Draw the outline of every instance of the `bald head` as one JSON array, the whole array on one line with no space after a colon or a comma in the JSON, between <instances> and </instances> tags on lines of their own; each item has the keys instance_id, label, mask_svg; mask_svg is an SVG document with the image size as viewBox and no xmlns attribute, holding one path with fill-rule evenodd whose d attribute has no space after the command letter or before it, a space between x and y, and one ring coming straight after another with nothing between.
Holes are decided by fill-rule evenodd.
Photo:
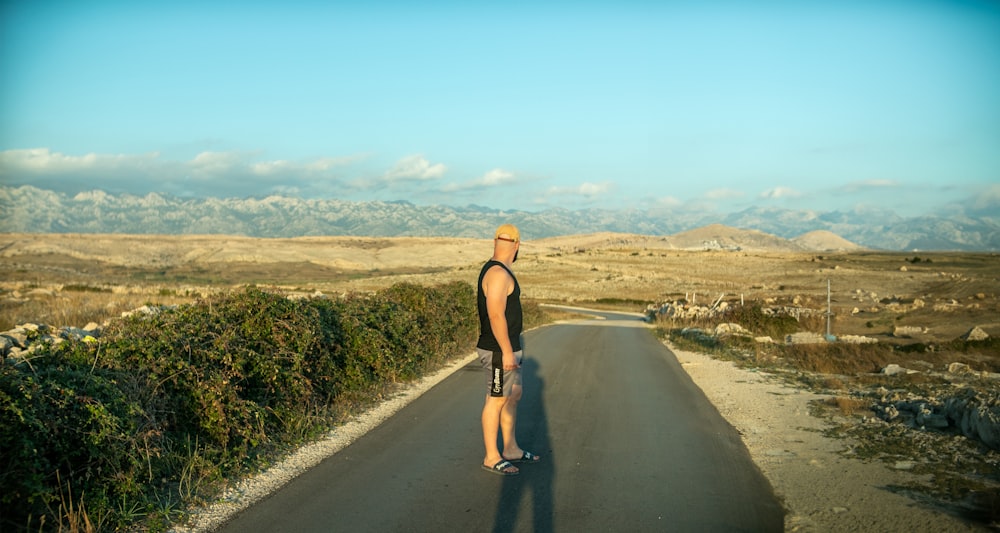
<instances>
[{"instance_id":1,"label":"bald head","mask_svg":"<svg viewBox=\"0 0 1000 533\"><path fill-rule=\"evenodd\" d=\"M509 265L515 261L520 244L520 234L518 228L511 224L503 224L496 230L494 242L494 259L500 261Z\"/></svg>"}]
</instances>

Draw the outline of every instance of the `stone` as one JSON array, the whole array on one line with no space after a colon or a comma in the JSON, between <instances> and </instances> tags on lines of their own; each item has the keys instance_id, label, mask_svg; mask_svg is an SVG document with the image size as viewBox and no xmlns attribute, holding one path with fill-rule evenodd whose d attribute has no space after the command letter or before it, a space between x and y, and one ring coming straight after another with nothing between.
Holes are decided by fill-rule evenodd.
<instances>
[{"instance_id":1,"label":"stone","mask_svg":"<svg viewBox=\"0 0 1000 533\"><path fill-rule=\"evenodd\" d=\"M715 335L719 336L730 335L747 335L748 333L743 327L735 323L724 323L718 325L715 329Z\"/></svg>"},{"instance_id":2,"label":"stone","mask_svg":"<svg viewBox=\"0 0 1000 533\"><path fill-rule=\"evenodd\" d=\"M837 338L842 342L848 344L878 344L878 339L871 337L856 335L844 335Z\"/></svg>"},{"instance_id":3,"label":"stone","mask_svg":"<svg viewBox=\"0 0 1000 533\"><path fill-rule=\"evenodd\" d=\"M946 415L939 413L937 413L926 405L923 405L916 414L916 421L920 426L925 428L942 429L949 427L950 423Z\"/></svg>"},{"instance_id":4,"label":"stone","mask_svg":"<svg viewBox=\"0 0 1000 533\"><path fill-rule=\"evenodd\" d=\"M957 389L954 395L945 400L941 410L961 432L965 437L977 439L994 450L1000 450L1000 397L997 392L991 392L977 391L970 388L963 387Z\"/></svg>"},{"instance_id":5,"label":"stone","mask_svg":"<svg viewBox=\"0 0 1000 533\"><path fill-rule=\"evenodd\" d=\"M66 339L81 340L86 337L90 336L90 332L84 330L80 328L70 327L66 327L61 329L58 333L59 336Z\"/></svg>"},{"instance_id":6,"label":"stone","mask_svg":"<svg viewBox=\"0 0 1000 533\"><path fill-rule=\"evenodd\" d=\"M989 406L985 405L981 405L972 411L970 421L981 441L990 447L995 450L1000 450L1000 406L995 405Z\"/></svg>"},{"instance_id":7,"label":"stone","mask_svg":"<svg viewBox=\"0 0 1000 533\"><path fill-rule=\"evenodd\" d=\"M895 326L892 335L895 337L909 337L914 335L918 335L925 332L924 328L917 326Z\"/></svg>"},{"instance_id":8,"label":"stone","mask_svg":"<svg viewBox=\"0 0 1000 533\"><path fill-rule=\"evenodd\" d=\"M882 410L884 420L888 421L892 421L900 416L898 409L893 405L887 405Z\"/></svg>"},{"instance_id":9,"label":"stone","mask_svg":"<svg viewBox=\"0 0 1000 533\"><path fill-rule=\"evenodd\" d=\"M0 356L7 356L10 351L15 345L13 340L8 337L4 335L0 335Z\"/></svg>"},{"instance_id":10,"label":"stone","mask_svg":"<svg viewBox=\"0 0 1000 533\"><path fill-rule=\"evenodd\" d=\"M990 336L983 330L980 327L976 326L960 337L967 341L979 341L988 340Z\"/></svg>"},{"instance_id":11,"label":"stone","mask_svg":"<svg viewBox=\"0 0 1000 533\"><path fill-rule=\"evenodd\" d=\"M881 370L883 374L889 376L893 376L903 374L907 374L911 372L911 371L897 364L890 364Z\"/></svg>"},{"instance_id":12,"label":"stone","mask_svg":"<svg viewBox=\"0 0 1000 533\"><path fill-rule=\"evenodd\" d=\"M792 334L786 335L785 340L786 344L819 344L827 342L824 336L813 332L797 332Z\"/></svg>"},{"instance_id":13,"label":"stone","mask_svg":"<svg viewBox=\"0 0 1000 533\"><path fill-rule=\"evenodd\" d=\"M26 347L28 343L28 331L20 327L19 327L3 333L3 335L12 341L15 347L22 348Z\"/></svg>"},{"instance_id":14,"label":"stone","mask_svg":"<svg viewBox=\"0 0 1000 533\"><path fill-rule=\"evenodd\" d=\"M969 365L962 363L954 362L948 365L948 372L954 374L966 374L974 372Z\"/></svg>"}]
</instances>

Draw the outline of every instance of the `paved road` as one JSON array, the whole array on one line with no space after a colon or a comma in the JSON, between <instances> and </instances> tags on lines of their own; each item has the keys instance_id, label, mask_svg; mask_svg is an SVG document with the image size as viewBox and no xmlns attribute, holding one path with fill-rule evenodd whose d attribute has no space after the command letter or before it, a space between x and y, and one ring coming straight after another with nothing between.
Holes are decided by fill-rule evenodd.
<instances>
[{"instance_id":1,"label":"paved road","mask_svg":"<svg viewBox=\"0 0 1000 533\"><path fill-rule=\"evenodd\" d=\"M483 455L479 425L485 385L481 371L475 364L462 368L362 438L230 521L220 532L425 532L458 531L462 532L717 531L782 531L784 514L769 485L752 462L738 436L685 373L674 356L634 316L610 315L604 318L550 326L527 332L523 370L526 392L519 411L518 436L523 447L544 456L540 464L522 465L520 476L499 477L478 468Z\"/></svg>"}]
</instances>

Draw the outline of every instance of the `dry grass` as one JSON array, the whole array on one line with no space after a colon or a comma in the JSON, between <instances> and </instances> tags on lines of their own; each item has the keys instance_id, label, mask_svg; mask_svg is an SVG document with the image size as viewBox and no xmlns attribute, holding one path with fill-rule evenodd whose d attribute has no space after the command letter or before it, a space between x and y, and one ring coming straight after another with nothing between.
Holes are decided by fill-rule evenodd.
<instances>
[{"instance_id":1,"label":"dry grass","mask_svg":"<svg viewBox=\"0 0 1000 533\"><path fill-rule=\"evenodd\" d=\"M839 343L826 343L822 344L809 344L791 345L782 351L782 356L795 368L810 372L822 374L857 374L878 372L888 364L896 359L892 347L884 345L866 345Z\"/></svg>"},{"instance_id":2,"label":"dry grass","mask_svg":"<svg viewBox=\"0 0 1000 533\"><path fill-rule=\"evenodd\" d=\"M67 290L55 284L42 292L29 286L0 291L0 331L6 331L23 323L41 323L56 326L68 326L83 327L92 322L98 324L144 305L173 305L192 302L199 295L193 294L178 294L168 289L139 287L84 291L71 289Z\"/></svg>"},{"instance_id":3,"label":"dry grass","mask_svg":"<svg viewBox=\"0 0 1000 533\"><path fill-rule=\"evenodd\" d=\"M825 400L828 405L835 408L842 416L849 417L870 413L871 407L871 402L863 399L840 396L835 396Z\"/></svg>"}]
</instances>

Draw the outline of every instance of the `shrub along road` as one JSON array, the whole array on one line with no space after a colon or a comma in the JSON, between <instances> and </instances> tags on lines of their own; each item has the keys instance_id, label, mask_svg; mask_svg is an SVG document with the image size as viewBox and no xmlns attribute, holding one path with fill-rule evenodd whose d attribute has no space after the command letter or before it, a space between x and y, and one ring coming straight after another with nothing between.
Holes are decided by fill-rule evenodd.
<instances>
[{"instance_id":1,"label":"shrub along road","mask_svg":"<svg viewBox=\"0 0 1000 533\"><path fill-rule=\"evenodd\" d=\"M520 476L495 476L478 468L483 456L479 419L486 380L476 362L460 369L378 427L219 528L225 532L260 531L330 532L336 531L783 531L784 511L735 432L683 370L672 353L657 340L637 317L606 314L602 317L547 326L526 333L524 372L525 396L519 408L518 439L523 448L542 455L541 463L520 465Z\"/></svg>"}]
</instances>

